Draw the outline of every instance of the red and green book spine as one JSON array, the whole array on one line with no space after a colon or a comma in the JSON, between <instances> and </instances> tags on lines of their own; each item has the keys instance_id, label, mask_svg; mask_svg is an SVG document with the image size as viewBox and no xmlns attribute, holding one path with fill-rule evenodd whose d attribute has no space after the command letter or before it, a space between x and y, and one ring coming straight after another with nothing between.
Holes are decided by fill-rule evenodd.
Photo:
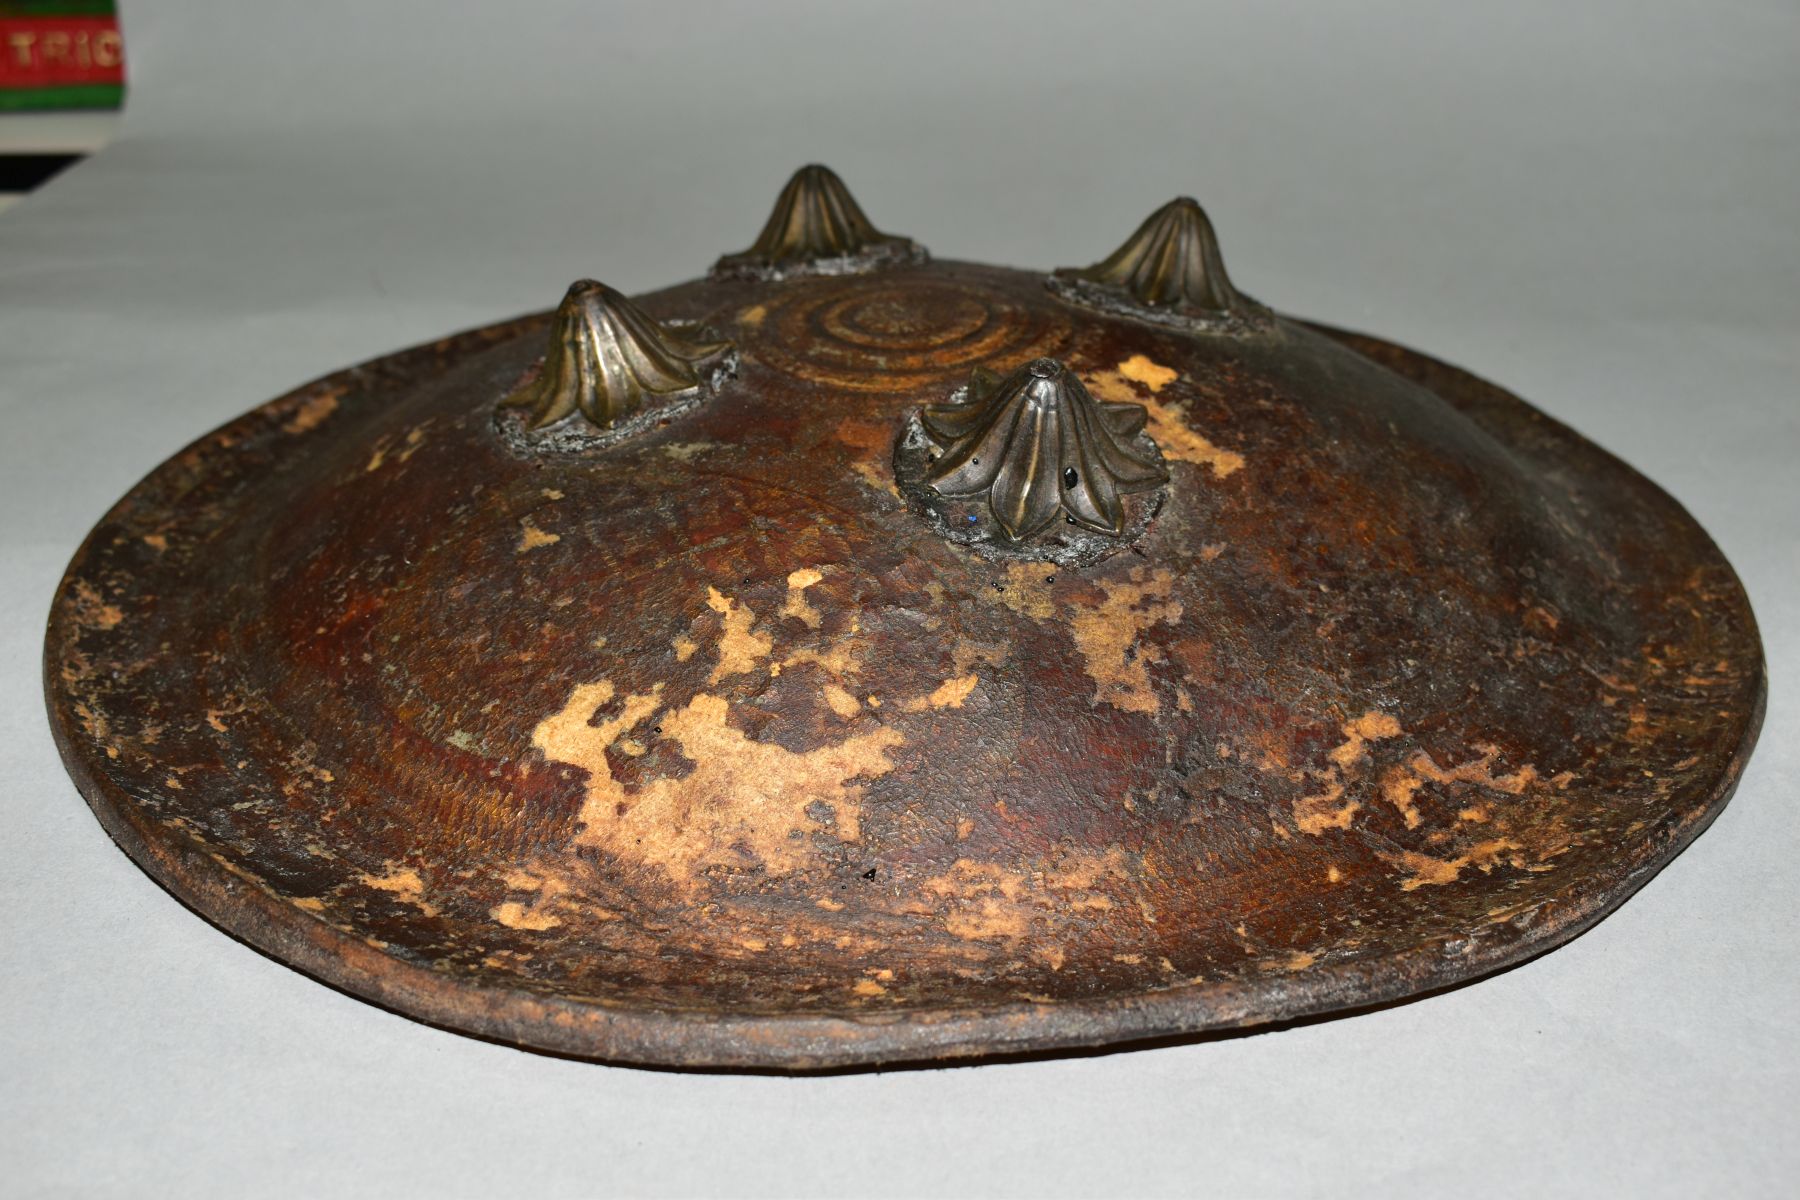
<instances>
[{"instance_id":1,"label":"red and green book spine","mask_svg":"<svg viewBox=\"0 0 1800 1200\"><path fill-rule=\"evenodd\" d=\"M122 104L125 82L123 47L113 0L0 0L0 111L117 108Z\"/></svg>"}]
</instances>

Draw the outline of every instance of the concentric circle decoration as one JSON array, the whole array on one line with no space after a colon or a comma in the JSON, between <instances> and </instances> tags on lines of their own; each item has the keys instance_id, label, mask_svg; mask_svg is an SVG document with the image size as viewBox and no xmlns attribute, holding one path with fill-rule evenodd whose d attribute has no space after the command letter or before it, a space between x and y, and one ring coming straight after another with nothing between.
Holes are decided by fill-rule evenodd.
<instances>
[{"instance_id":1,"label":"concentric circle decoration","mask_svg":"<svg viewBox=\"0 0 1800 1200\"><path fill-rule=\"evenodd\" d=\"M991 291L954 281L888 276L822 281L771 306L752 353L773 368L806 381L861 392L893 392L942 386L948 380L961 380L977 365L1003 371L1032 358L1058 354L1071 334L1067 319L1051 310L1030 310L998 299Z\"/></svg>"}]
</instances>

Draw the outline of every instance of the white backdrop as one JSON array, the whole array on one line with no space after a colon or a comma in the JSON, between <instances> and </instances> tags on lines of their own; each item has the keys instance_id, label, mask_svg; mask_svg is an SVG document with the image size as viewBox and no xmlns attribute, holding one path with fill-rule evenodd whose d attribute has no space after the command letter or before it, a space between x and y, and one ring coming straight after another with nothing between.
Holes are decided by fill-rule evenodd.
<instances>
[{"instance_id":1,"label":"white backdrop","mask_svg":"<svg viewBox=\"0 0 1800 1200\"><path fill-rule=\"evenodd\" d=\"M0 1121L0 1191L29 1195L330 1196L1360 1194L1773 1195L1800 1187L1795 701L1800 655L1800 9L1790 2L1092 4L661 4L123 0L133 91L122 140L0 218ZM111 845L59 767L36 682L44 616L60 571L90 523L157 461L222 420L326 370L450 330L554 303L570 279L590 273L628 291L685 279L751 239L790 169L815 159L838 168L879 225L920 238L939 255L1043 266L1096 259L1160 201L1190 191L1209 207L1237 282L1284 310L1384 334L1497 379L1623 456L1686 502L1740 569L1763 622L1773 681L1765 739L1732 806L1704 838L1617 914L1563 950L1481 984L1370 1015L1166 1049L1007 1065L804 1079L659 1073L558 1061L438 1032L342 996L248 950L181 909Z\"/></svg>"}]
</instances>

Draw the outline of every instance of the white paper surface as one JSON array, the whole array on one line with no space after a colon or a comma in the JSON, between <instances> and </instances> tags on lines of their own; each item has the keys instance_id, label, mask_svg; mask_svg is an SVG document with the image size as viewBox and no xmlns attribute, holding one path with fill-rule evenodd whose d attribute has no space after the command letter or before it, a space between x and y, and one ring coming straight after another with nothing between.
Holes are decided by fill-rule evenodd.
<instances>
[{"instance_id":1,"label":"white paper surface","mask_svg":"<svg viewBox=\"0 0 1800 1200\"><path fill-rule=\"evenodd\" d=\"M0 218L0 1037L0 1191L25 1196L1176 1195L1781 1195L1800 1189L1796 836L1795 672L1800 666L1800 10L1790 3L1399 4L660 4L125 0L133 94L121 140ZM1383 334L1498 380L1630 461L1690 507L1741 572L1763 625L1773 684L1764 740L1732 805L1707 835L1619 912L1570 946L1493 980L1370 1015L1167 1049L1008 1065L800 1079L655 1073L544 1058L439 1032L340 995L248 950L179 907L112 846L59 767L37 677L43 622L59 573L90 524L163 457L234 414L342 364L556 301L571 278L592 274L628 291L686 279L751 240L790 169L816 159L836 167L880 226L917 237L939 255L1045 267L1100 258L1158 203L1187 191L1209 207L1237 283L1280 309Z\"/></svg>"}]
</instances>

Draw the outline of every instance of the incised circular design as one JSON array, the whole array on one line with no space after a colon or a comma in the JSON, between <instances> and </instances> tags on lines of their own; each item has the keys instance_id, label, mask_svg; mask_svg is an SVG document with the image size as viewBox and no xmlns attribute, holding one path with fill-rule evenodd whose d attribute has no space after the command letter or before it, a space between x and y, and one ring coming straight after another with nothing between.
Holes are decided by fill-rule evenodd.
<instances>
[{"instance_id":1,"label":"incised circular design","mask_svg":"<svg viewBox=\"0 0 1800 1200\"><path fill-rule=\"evenodd\" d=\"M852 392L903 392L936 384L965 382L971 368L1008 366L1061 351L1070 334L1069 314L1056 306L1014 303L961 277L953 264L947 272L933 265L791 286L768 306L758 350L764 362L798 379Z\"/></svg>"}]
</instances>

